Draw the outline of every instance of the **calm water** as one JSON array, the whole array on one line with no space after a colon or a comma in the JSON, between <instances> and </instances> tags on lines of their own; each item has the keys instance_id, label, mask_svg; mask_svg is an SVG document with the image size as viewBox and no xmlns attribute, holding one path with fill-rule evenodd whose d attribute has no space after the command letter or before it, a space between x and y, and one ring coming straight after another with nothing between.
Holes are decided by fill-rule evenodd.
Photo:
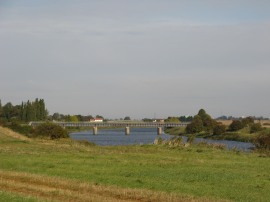
<instances>
[{"instance_id":1,"label":"calm water","mask_svg":"<svg viewBox=\"0 0 270 202\"><path fill-rule=\"evenodd\" d=\"M204 142L211 143L217 143L227 145L225 146L229 149L235 149L233 148L243 151L251 151L255 146L254 144L250 143L241 142L237 141L221 140L216 140L200 138L195 138L194 143ZM187 137L183 136L183 141L185 142L187 141Z\"/></svg>"},{"instance_id":2,"label":"calm water","mask_svg":"<svg viewBox=\"0 0 270 202\"><path fill-rule=\"evenodd\" d=\"M92 130L88 131L72 133L70 135L71 138L77 140L86 140L92 142L93 142L98 145L121 145L142 144L149 144L153 143L156 138L158 137L156 128L131 128L130 131L130 135L125 135L124 127L119 129L102 130L98 130L98 135L93 135L93 134ZM169 139L173 136L163 134L159 136L164 139Z\"/></svg>"},{"instance_id":3,"label":"calm water","mask_svg":"<svg viewBox=\"0 0 270 202\"><path fill-rule=\"evenodd\" d=\"M93 131L87 131L72 133L70 135L71 138L77 140L85 140L96 143L95 144L104 146L109 145L122 145L143 144L152 144L156 138L160 137L164 139L168 139L172 138L172 136L165 134L158 136L156 128L131 128L131 132L130 135L125 135L124 128L122 129L99 130L98 131L98 135L93 135ZM219 140L215 140L199 138L195 138L195 143L203 142L212 143L217 143L224 144L230 149L235 148L239 150L246 151L251 151L249 150L255 146L250 143L239 142L237 141ZM184 142L187 140L187 137L182 137Z\"/></svg>"}]
</instances>

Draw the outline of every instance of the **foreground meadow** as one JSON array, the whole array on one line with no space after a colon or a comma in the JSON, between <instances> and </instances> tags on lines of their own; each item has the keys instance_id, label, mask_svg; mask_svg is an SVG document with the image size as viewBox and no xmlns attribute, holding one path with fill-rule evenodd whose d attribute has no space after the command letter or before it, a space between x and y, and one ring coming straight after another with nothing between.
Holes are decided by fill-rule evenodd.
<instances>
[{"instance_id":1,"label":"foreground meadow","mask_svg":"<svg viewBox=\"0 0 270 202\"><path fill-rule=\"evenodd\" d=\"M54 140L29 139L12 132L7 129L0 128L0 201L269 201L270 195L270 158L257 153L246 153L217 149L207 146L185 146L172 147L161 145L141 145L104 147L96 146L83 142L76 142L68 139Z\"/></svg>"}]
</instances>

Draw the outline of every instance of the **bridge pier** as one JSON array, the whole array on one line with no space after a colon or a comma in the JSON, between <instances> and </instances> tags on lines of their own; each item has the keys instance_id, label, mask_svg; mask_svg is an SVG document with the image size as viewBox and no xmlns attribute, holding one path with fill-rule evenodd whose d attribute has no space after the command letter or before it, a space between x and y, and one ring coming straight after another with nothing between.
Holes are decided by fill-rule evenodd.
<instances>
[{"instance_id":1,"label":"bridge pier","mask_svg":"<svg viewBox=\"0 0 270 202\"><path fill-rule=\"evenodd\" d=\"M94 126L93 129L93 135L97 135L98 130L97 126Z\"/></svg>"},{"instance_id":2,"label":"bridge pier","mask_svg":"<svg viewBox=\"0 0 270 202\"><path fill-rule=\"evenodd\" d=\"M158 127L157 130L157 135L161 135L162 133L162 127Z\"/></svg>"},{"instance_id":3,"label":"bridge pier","mask_svg":"<svg viewBox=\"0 0 270 202\"><path fill-rule=\"evenodd\" d=\"M130 135L130 127L126 126L128 127L125 127L125 135Z\"/></svg>"}]
</instances>

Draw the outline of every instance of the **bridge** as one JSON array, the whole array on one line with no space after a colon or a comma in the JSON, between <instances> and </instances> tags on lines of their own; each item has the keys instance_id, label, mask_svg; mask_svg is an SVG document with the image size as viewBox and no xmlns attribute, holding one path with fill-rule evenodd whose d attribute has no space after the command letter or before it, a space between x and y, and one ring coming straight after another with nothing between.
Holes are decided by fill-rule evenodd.
<instances>
[{"instance_id":1,"label":"bridge","mask_svg":"<svg viewBox=\"0 0 270 202\"><path fill-rule=\"evenodd\" d=\"M158 135L162 134L162 128L171 127L183 127L187 126L188 122L171 123L167 122L161 123L163 122L52 122L65 128L66 127L92 127L93 129L93 134L96 135L97 133L98 127L114 127L125 128L125 134L128 135L130 134L130 128L157 128L157 133ZM31 127L36 127L36 126L41 124L45 122L30 122L29 125L33 126Z\"/></svg>"}]
</instances>

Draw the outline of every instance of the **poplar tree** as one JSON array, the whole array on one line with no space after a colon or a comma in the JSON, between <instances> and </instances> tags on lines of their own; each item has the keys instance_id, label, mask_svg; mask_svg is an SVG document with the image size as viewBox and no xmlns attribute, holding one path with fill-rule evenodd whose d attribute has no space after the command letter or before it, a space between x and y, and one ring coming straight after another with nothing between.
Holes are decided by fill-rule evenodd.
<instances>
[{"instance_id":1,"label":"poplar tree","mask_svg":"<svg viewBox=\"0 0 270 202\"><path fill-rule=\"evenodd\" d=\"M0 100L0 118L3 117L3 110L1 102L1 98Z\"/></svg>"}]
</instances>

